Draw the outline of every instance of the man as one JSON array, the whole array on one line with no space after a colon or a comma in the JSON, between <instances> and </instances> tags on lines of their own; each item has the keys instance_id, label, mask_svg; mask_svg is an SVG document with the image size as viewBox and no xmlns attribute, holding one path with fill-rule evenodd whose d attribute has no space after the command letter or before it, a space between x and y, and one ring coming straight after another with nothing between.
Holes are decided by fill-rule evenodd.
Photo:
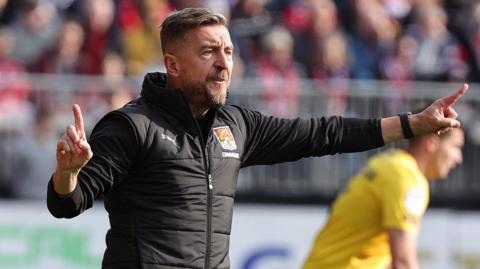
<instances>
[{"instance_id":1,"label":"man","mask_svg":"<svg viewBox=\"0 0 480 269\"><path fill-rule=\"evenodd\" d=\"M462 129L454 129L441 135L430 134L417 137L411 140L407 150L397 149L374 156L363 170L352 179L346 191L339 196L334 203L330 216L325 226L317 236L310 254L302 269L365 268L391 269L419 269L416 253L416 242L420 221L427 207L429 196L429 187L427 179L434 180L446 177L451 169L462 162L462 154L461 149L464 143L464 137Z\"/></svg>"},{"instance_id":2,"label":"man","mask_svg":"<svg viewBox=\"0 0 480 269\"><path fill-rule=\"evenodd\" d=\"M57 217L71 218L91 207L94 200L103 194L111 225L106 239L107 247L103 261L103 268L229 268L228 248L236 183L239 169L247 166L292 161L304 157L367 150L404 137L399 117L365 120L336 117L312 119L278 119L235 106L225 106L232 69L233 46L223 16L201 8L188 8L170 14L162 24L161 37L167 74L153 73L146 75L140 96L121 109L108 114L96 125L87 143L80 109L77 105L73 106L75 126L70 125L57 145L57 167L50 183L47 201L50 212ZM450 107L468 90L466 84L454 94L437 101L424 111L414 115L402 114L403 124L408 136L440 131L459 126L455 111Z\"/></svg>"}]
</instances>

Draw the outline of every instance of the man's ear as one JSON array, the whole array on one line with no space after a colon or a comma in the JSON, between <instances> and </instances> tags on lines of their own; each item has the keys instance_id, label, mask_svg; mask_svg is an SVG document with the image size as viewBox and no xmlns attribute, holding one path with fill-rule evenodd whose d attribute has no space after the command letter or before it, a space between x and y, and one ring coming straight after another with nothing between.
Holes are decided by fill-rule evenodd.
<instances>
[{"instance_id":1,"label":"man's ear","mask_svg":"<svg viewBox=\"0 0 480 269\"><path fill-rule=\"evenodd\" d=\"M177 57L175 55L167 53L168 54L164 54L164 61L166 69L168 74L174 77L177 77L179 74L179 69Z\"/></svg>"}]
</instances>

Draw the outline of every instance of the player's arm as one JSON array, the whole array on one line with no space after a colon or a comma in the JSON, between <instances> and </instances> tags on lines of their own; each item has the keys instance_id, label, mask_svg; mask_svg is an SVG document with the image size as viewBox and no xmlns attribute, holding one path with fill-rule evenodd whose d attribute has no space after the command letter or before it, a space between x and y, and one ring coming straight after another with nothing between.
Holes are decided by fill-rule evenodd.
<instances>
[{"instance_id":1,"label":"player's arm","mask_svg":"<svg viewBox=\"0 0 480 269\"><path fill-rule=\"evenodd\" d=\"M419 269L417 258L416 251L416 236L414 232L410 231L403 230L395 228L388 228L387 230L389 238L389 243L392 260L390 269Z\"/></svg>"}]
</instances>

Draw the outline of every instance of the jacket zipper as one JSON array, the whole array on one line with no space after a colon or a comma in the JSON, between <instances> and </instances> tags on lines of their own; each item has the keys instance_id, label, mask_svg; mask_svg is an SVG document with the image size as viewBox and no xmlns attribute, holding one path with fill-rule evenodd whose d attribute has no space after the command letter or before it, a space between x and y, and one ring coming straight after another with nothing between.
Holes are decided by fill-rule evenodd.
<instances>
[{"instance_id":1,"label":"jacket zipper","mask_svg":"<svg viewBox=\"0 0 480 269\"><path fill-rule=\"evenodd\" d=\"M207 192L207 227L206 240L205 263L205 269L210 269L211 242L212 241L211 237L212 229L212 213L213 179L210 170L209 158L208 154L207 145L206 145L208 138L208 133L206 139L204 138L200 127L196 119L192 116L199 135L202 145L202 153L204 160L204 166L206 174Z\"/></svg>"},{"instance_id":2,"label":"jacket zipper","mask_svg":"<svg viewBox=\"0 0 480 269\"><path fill-rule=\"evenodd\" d=\"M205 269L210 269L211 242L212 240L211 236L212 230L212 216L213 184L213 180L210 172L210 168L207 151L205 146L205 149L203 150L204 154L204 163L206 171L206 176L208 188L207 189L207 229L206 240Z\"/></svg>"},{"instance_id":3,"label":"jacket zipper","mask_svg":"<svg viewBox=\"0 0 480 269\"><path fill-rule=\"evenodd\" d=\"M213 181L210 172L208 174L208 184L207 205L207 231L206 254L205 265L205 269L209 269L210 267L211 244L212 238L211 237L212 229L212 211Z\"/></svg>"},{"instance_id":4,"label":"jacket zipper","mask_svg":"<svg viewBox=\"0 0 480 269\"><path fill-rule=\"evenodd\" d=\"M206 243L205 260L205 264L204 269L210 269L211 242L212 241L211 237L212 229L212 213L213 179L211 175L209 159L207 147L207 142L209 135L207 132L207 137L203 138L202 130L200 127L191 110L190 111L190 115L195 125L200 138L203 158L204 158L204 166L206 174L207 192L207 226ZM187 107L189 107L188 103L184 96L182 95Z\"/></svg>"}]
</instances>

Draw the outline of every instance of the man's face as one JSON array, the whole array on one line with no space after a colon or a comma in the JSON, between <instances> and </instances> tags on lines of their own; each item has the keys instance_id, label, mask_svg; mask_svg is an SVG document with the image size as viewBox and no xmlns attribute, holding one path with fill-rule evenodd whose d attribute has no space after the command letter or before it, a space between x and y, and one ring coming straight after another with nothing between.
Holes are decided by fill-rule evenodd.
<instances>
[{"instance_id":1,"label":"man's face","mask_svg":"<svg viewBox=\"0 0 480 269\"><path fill-rule=\"evenodd\" d=\"M458 129L452 129L448 135L442 139L439 139L438 147L436 151L432 156L429 169L430 174L428 178L435 179L443 179L447 177L449 172L459 164L462 162L462 148L464 144L464 134L462 130Z\"/></svg>"},{"instance_id":2,"label":"man's face","mask_svg":"<svg viewBox=\"0 0 480 269\"><path fill-rule=\"evenodd\" d=\"M233 45L231 41L229 33L226 27L222 25L210 25L188 30L185 35L185 41L179 46L179 50L176 54L177 62L179 70L178 75L181 89L185 92L188 102L196 106L204 106L210 108L218 108L225 104L233 66Z\"/></svg>"}]
</instances>

